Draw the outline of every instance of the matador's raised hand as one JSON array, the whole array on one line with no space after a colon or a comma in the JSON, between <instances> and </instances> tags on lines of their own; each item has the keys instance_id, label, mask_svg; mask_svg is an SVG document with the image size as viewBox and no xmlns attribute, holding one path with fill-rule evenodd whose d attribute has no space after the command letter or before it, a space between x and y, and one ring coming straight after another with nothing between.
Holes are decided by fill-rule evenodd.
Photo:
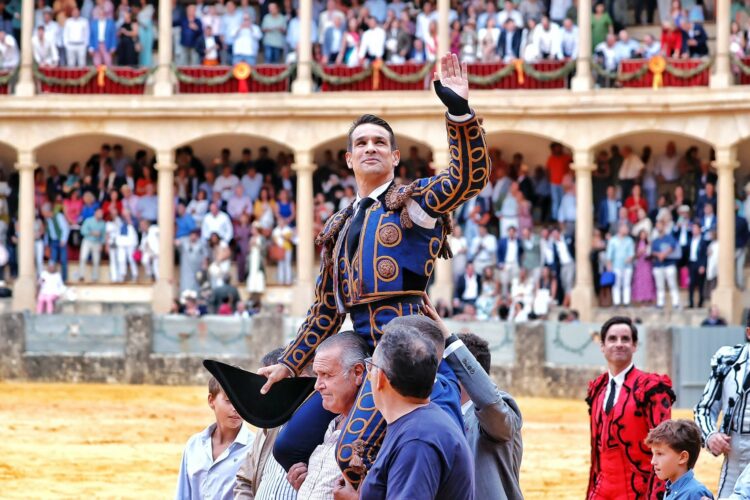
<instances>
[{"instance_id":1,"label":"matador's raised hand","mask_svg":"<svg viewBox=\"0 0 750 500\"><path fill-rule=\"evenodd\" d=\"M468 104L469 83L468 80L468 73L466 63L459 63L458 58L455 54L448 53L441 58L440 67L434 74L434 86L437 95L440 99L447 107L450 114L455 116L459 116L472 113Z\"/></svg>"}]
</instances>

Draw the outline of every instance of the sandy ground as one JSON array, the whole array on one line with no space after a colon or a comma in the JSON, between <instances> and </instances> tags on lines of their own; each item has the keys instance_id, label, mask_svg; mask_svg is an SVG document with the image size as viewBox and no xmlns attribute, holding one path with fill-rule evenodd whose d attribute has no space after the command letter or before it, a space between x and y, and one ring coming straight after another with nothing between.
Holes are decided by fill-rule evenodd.
<instances>
[{"instance_id":1,"label":"sandy ground","mask_svg":"<svg viewBox=\"0 0 750 500\"><path fill-rule=\"evenodd\" d=\"M184 387L7 383L0 383L0 498L169 498L173 496L183 446L189 436L211 423L212 414L206 403L206 390L201 387ZM518 400L524 415L524 455L521 476L522 487L527 499L580 499L584 497L588 475L589 443L586 406L583 402L568 400L522 399ZM720 460L703 452L696 469L697 477L714 491L717 484ZM690 411L677 411L675 417L690 418Z\"/></svg>"}]
</instances>

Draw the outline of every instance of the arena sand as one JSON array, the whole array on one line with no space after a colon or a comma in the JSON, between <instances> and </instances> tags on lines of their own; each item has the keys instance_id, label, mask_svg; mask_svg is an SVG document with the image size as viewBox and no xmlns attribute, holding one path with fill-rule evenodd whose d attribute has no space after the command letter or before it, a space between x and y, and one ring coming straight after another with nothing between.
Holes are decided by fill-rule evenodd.
<instances>
[{"instance_id":1,"label":"arena sand","mask_svg":"<svg viewBox=\"0 0 750 500\"><path fill-rule=\"evenodd\" d=\"M173 497L183 447L188 437L211 422L212 414L206 403L206 390L200 387L128 386L121 385L0 383L0 496L4 498L148 498L161 499ZM586 405L582 401L520 398L519 403L524 415L524 456L521 475L522 488L527 499L583 499L588 479L589 443ZM721 460L703 451L696 470L697 477L715 492ZM690 418L691 411L675 411L675 417Z\"/></svg>"}]
</instances>

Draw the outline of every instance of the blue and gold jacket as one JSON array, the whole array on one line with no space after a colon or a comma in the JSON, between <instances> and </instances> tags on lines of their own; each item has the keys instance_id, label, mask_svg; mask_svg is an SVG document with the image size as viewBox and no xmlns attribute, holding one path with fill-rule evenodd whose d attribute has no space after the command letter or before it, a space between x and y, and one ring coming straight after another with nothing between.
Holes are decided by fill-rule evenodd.
<instances>
[{"instance_id":1,"label":"blue and gold jacket","mask_svg":"<svg viewBox=\"0 0 750 500\"><path fill-rule=\"evenodd\" d=\"M338 331L349 309L361 305L388 299L410 296L419 296L424 292L438 257L448 258L452 257L446 238L451 232L450 213L469 199L478 195L488 182L490 163L483 131L477 117L473 116L467 121L458 123L446 118L450 162L449 167L435 176L419 179L408 185L400 186L392 185L367 210L359 238L359 244L353 255L348 252L346 235L354 211L352 205L330 217L315 243L323 248L320 273L316 283L315 299L295 339L278 360L298 375L318 345L329 336Z\"/></svg>"}]
</instances>

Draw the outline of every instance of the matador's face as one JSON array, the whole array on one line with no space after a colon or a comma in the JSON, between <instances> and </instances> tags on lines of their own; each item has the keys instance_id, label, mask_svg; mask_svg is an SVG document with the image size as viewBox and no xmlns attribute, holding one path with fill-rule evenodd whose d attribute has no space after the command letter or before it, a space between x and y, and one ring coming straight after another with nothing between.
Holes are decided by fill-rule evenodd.
<instances>
[{"instance_id":1,"label":"matador's face","mask_svg":"<svg viewBox=\"0 0 750 500\"><path fill-rule=\"evenodd\" d=\"M352 132L351 145L351 151L346 153L347 166L354 171L355 178L359 179L376 178L383 178L383 183L393 177L393 173L400 160L400 152L392 149L389 133L386 129L378 125L367 123L359 126Z\"/></svg>"}]
</instances>

